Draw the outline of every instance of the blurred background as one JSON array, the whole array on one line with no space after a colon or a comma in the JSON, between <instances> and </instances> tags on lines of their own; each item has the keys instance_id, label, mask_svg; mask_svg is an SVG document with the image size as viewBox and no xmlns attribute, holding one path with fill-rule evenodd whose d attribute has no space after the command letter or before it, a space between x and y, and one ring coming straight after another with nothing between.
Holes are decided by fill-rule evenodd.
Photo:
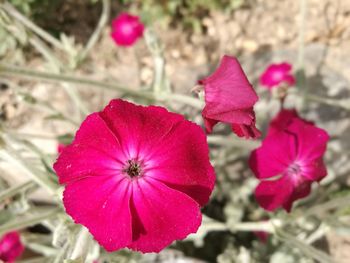
<instances>
[{"instance_id":1,"label":"blurred background","mask_svg":"<svg viewBox=\"0 0 350 263\"><path fill-rule=\"evenodd\" d=\"M81 82L86 78L136 91L148 91L154 81L156 58L163 60L165 85L172 93L195 97L191 92L198 80L213 71L224 53L238 57L261 99L256 107L258 125L264 132L268 122L278 111L280 105L258 83L259 77L270 63L287 61L292 64L298 79L297 92L318 96L308 101L292 94L286 106L299 108L302 116L310 119L329 132L332 137L326 157L329 175L311 196L298 207L291 221L286 213L280 211L270 215L258 207L252 194L256 181L246 163L250 151L257 146L259 142L246 142L232 137L224 127L218 127L220 136L212 139L213 154L212 158L217 174L217 185L209 205L203 211L210 220L200 233L174 245L160 254L143 256L123 251L102 258L100 262L233 262L241 263L256 262L286 263L291 262L350 262L349 186L350 120L350 0L142 0L135 1L123 0L1 0L0 5L0 62L13 70L5 70L0 65L0 121L2 130L13 144L16 154L12 163L4 157L0 163L1 190L7 194L1 196L0 231L20 228L10 224L12 219L19 223L22 216L39 216L42 209L50 212L55 205L47 191L28 182L27 172L23 172L23 162L29 164L40 172L53 177L51 166L56 157L58 143L69 144L78 125L87 113L100 110L114 97L131 98L130 92ZM73 223L51 217L43 223L40 219L23 224L22 230L27 249L20 262L51 262L61 248L58 242L52 246L52 235L57 229L54 225L58 222L65 226ZM111 38L111 20L123 11L138 15L151 33L147 41L141 40L131 47L118 47ZM265 234L250 231L236 232L233 226L238 222L264 221L270 218L285 220L291 235L305 240L310 247L304 252L300 243L273 237L266 238ZM151 101L183 114L193 121L201 122L200 111L180 103ZM55 75L35 76L35 72L74 76L81 79L65 82L55 79ZM307 218L297 218L308 209L313 209L315 204L320 205ZM137 103L151 104L147 99L131 96ZM9 195L6 191L22 185L20 191ZM56 238L64 236L60 231ZM48 252L40 256L40 251ZM22 160L22 165L15 161Z\"/></svg>"}]
</instances>

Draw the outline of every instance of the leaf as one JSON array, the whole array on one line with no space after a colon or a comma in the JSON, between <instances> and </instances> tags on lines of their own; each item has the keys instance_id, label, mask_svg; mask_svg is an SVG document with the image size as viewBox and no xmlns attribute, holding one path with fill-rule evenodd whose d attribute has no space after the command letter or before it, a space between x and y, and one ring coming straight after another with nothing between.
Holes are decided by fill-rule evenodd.
<instances>
[{"instance_id":1,"label":"leaf","mask_svg":"<svg viewBox=\"0 0 350 263\"><path fill-rule=\"evenodd\" d=\"M71 144L74 138L74 135L70 133L66 133L66 134L61 135L57 137L58 142L62 144L67 145Z\"/></svg>"}]
</instances>

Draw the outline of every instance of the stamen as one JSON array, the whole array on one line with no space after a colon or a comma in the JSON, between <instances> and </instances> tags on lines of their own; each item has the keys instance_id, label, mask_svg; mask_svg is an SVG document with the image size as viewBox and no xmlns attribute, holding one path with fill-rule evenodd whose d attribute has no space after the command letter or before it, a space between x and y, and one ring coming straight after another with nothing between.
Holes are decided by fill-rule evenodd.
<instances>
[{"instance_id":1,"label":"stamen","mask_svg":"<svg viewBox=\"0 0 350 263\"><path fill-rule=\"evenodd\" d=\"M129 160L128 160L126 165L124 169L123 168L123 172L127 173L131 178L138 177L142 175L142 170L141 166L139 162L133 159Z\"/></svg>"}]
</instances>

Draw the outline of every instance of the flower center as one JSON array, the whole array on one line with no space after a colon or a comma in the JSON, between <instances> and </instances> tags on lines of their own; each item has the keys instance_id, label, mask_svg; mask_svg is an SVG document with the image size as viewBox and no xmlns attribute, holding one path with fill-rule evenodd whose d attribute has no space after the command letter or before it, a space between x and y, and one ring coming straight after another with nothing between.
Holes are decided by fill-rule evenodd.
<instances>
[{"instance_id":1,"label":"flower center","mask_svg":"<svg viewBox=\"0 0 350 263\"><path fill-rule=\"evenodd\" d=\"M123 170L123 172L127 173L130 177L131 178L133 178L138 177L142 175L142 171L141 164L137 161L134 159L130 159L132 160L128 160L126 165L125 166Z\"/></svg>"},{"instance_id":2,"label":"flower center","mask_svg":"<svg viewBox=\"0 0 350 263\"><path fill-rule=\"evenodd\" d=\"M295 163L294 163L290 165L287 170L288 174L293 175L299 175L301 171L301 169L299 165Z\"/></svg>"}]
</instances>

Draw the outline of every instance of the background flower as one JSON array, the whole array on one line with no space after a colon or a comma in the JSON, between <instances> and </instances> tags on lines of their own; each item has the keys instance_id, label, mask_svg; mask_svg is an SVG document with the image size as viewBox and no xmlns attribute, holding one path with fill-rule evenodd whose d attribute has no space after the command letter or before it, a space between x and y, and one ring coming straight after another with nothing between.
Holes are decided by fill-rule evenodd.
<instances>
[{"instance_id":1,"label":"background flower","mask_svg":"<svg viewBox=\"0 0 350 263\"><path fill-rule=\"evenodd\" d=\"M270 64L262 74L260 77L260 84L267 87L269 89L271 89L280 85L284 83L292 87L295 83L295 79L291 71L292 69L292 65L286 62L282 62L284 63L276 64Z\"/></svg>"},{"instance_id":2,"label":"background flower","mask_svg":"<svg viewBox=\"0 0 350 263\"><path fill-rule=\"evenodd\" d=\"M229 123L232 129L239 137L252 138L256 138L260 136L260 132L255 126L255 115L253 109L254 104L258 101L258 97L243 71L237 59L227 55L222 58L219 66L214 73L208 77L200 80L198 83L204 85L205 99L205 106L202 112L207 132L211 133L214 126L219 122Z\"/></svg>"},{"instance_id":3,"label":"background flower","mask_svg":"<svg viewBox=\"0 0 350 263\"><path fill-rule=\"evenodd\" d=\"M138 16L134 16L130 14L126 13L120 13L112 22L112 31L111 36L117 45L124 46L132 46L139 38L143 36L144 26L140 20Z\"/></svg>"},{"instance_id":4,"label":"background flower","mask_svg":"<svg viewBox=\"0 0 350 263\"><path fill-rule=\"evenodd\" d=\"M199 126L184 119L181 115L169 112L161 107L151 106L147 107L139 106L120 100L114 100L101 112L91 114L82 124L72 144L63 150L54 166L61 184L65 184L64 203L67 213L78 223L85 225L106 250L111 251L125 247L144 252L158 252L175 240L184 238L197 230L201 222L200 207L207 203L215 182L214 170L209 161L207 144L205 135Z\"/></svg>"},{"instance_id":5,"label":"background flower","mask_svg":"<svg viewBox=\"0 0 350 263\"><path fill-rule=\"evenodd\" d=\"M327 171L323 161L323 157L329 137L327 132L300 118L295 116L296 113L292 111L284 111L277 116L272 122L268 135L263 141L262 146L251 153L249 164L256 177L261 181L255 191L256 198L261 207L270 211L282 207L289 212L294 201L307 196L310 192L312 182L318 182L327 175ZM285 116L284 120L280 116Z\"/></svg>"},{"instance_id":6,"label":"background flower","mask_svg":"<svg viewBox=\"0 0 350 263\"><path fill-rule=\"evenodd\" d=\"M15 232L10 232L1 237L0 244L0 260L4 261L5 262L15 262L15 260L21 256L25 249L20 239L20 237L19 233L14 231Z\"/></svg>"}]
</instances>

